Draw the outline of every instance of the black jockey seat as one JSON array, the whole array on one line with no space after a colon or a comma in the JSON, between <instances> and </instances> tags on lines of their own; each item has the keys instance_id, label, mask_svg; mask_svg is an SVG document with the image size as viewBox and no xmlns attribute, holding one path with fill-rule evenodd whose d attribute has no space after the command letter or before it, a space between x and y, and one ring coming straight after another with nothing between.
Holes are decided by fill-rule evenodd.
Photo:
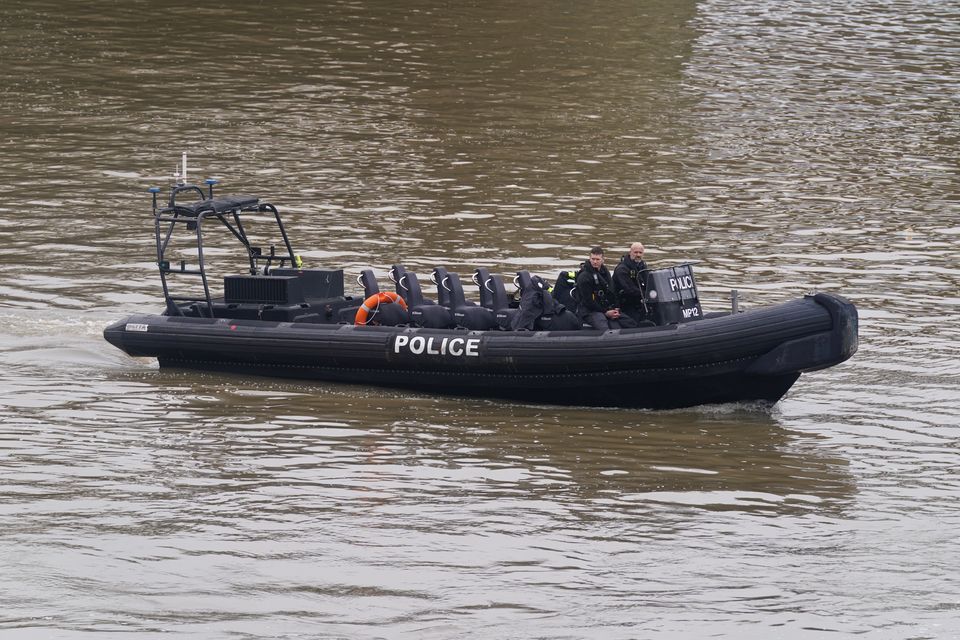
<instances>
[{"instance_id":1,"label":"black jockey seat","mask_svg":"<svg viewBox=\"0 0 960 640\"><path fill-rule=\"evenodd\" d=\"M356 281L364 289L363 298L365 300L374 294L379 292L379 287L372 269L362 270ZM358 310L360 306L354 306L342 309L339 312L338 318L341 323L353 323Z\"/></svg>"},{"instance_id":2,"label":"black jockey seat","mask_svg":"<svg viewBox=\"0 0 960 640\"><path fill-rule=\"evenodd\" d=\"M550 284L538 276L533 276L526 270L517 273L515 282L521 294L519 312L512 317L511 328L515 330L578 330L581 326L579 319L563 305L556 301L550 293Z\"/></svg>"},{"instance_id":3,"label":"black jockey seat","mask_svg":"<svg viewBox=\"0 0 960 640\"><path fill-rule=\"evenodd\" d=\"M451 310L447 307L442 306L425 299L416 274L408 271L401 265L392 265L389 275L396 285L396 291L407 303L411 325L429 328L452 328L454 324Z\"/></svg>"},{"instance_id":4,"label":"black jockey seat","mask_svg":"<svg viewBox=\"0 0 960 640\"><path fill-rule=\"evenodd\" d=\"M514 279L514 284L520 292L520 301L517 313L512 316L510 326L511 330L534 330L536 321L543 311L542 304L542 298L539 290L528 271L518 271Z\"/></svg>"},{"instance_id":5,"label":"black jockey seat","mask_svg":"<svg viewBox=\"0 0 960 640\"><path fill-rule=\"evenodd\" d=\"M461 282L457 273L449 273L443 267L439 267L434 270L434 278L437 283L440 301L451 309L456 326L472 330L487 330L497 328L496 318L492 309L479 305L467 299Z\"/></svg>"},{"instance_id":6,"label":"black jockey seat","mask_svg":"<svg viewBox=\"0 0 960 640\"><path fill-rule=\"evenodd\" d=\"M367 324L390 326L396 326L406 324L410 322L408 311L404 310L399 304L381 302L375 306L373 313L369 318ZM366 269L361 272L357 279L358 284L363 287L364 292L363 296L365 301L380 292L380 288L377 282L373 269ZM357 309L353 309L353 313L356 314Z\"/></svg>"},{"instance_id":7,"label":"black jockey seat","mask_svg":"<svg viewBox=\"0 0 960 640\"><path fill-rule=\"evenodd\" d=\"M396 293L402 297L410 308L424 304L428 304L432 302L423 298L422 291L414 274L412 285L411 280L407 271L402 265L396 264L391 267L387 275L395 285Z\"/></svg>"},{"instance_id":8,"label":"black jockey seat","mask_svg":"<svg viewBox=\"0 0 960 640\"><path fill-rule=\"evenodd\" d=\"M510 307L510 299L507 294L501 278L497 275L490 274L486 268L478 268L473 275L473 282L478 285L480 297L481 306L490 310L494 313L496 325L502 329L507 330L511 329L511 320L518 310Z\"/></svg>"}]
</instances>

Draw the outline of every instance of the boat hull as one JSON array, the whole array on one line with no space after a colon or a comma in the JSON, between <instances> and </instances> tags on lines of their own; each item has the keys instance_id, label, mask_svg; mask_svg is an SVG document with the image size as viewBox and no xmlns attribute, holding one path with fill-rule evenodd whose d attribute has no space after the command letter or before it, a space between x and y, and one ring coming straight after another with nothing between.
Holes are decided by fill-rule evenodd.
<instances>
[{"instance_id":1,"label":"boat hull","mask_svg":"<svg viewBox=\"0 0 960 640\"><path fill-rule=\"evenodd\" d=\"M380 327L134 315L106 328L106 339L132 356L157 358L160 366L384 386L430 392L554 404L665 409L717 403L778 401L802 373L832 366L849 358L857 349L857 314L854 306L839 296L822 293L744 313L661 327L613 331L523 332L447 330L401 327Z\"/></svg>"}]
</instances>

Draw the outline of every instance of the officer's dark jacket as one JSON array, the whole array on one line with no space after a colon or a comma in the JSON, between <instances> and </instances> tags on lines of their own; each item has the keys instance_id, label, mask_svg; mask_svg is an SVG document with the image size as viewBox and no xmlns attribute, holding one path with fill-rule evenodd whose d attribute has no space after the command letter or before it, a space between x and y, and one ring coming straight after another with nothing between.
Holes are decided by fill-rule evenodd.
<instances>
[{"instance_id":1,"label":"officer's dark jacket","mask_svg":"<svg viewBox=\"0 0 960 640\"><path fill-rule=\"evenodd\" d=\"M614 287L622 309L631 310L642 308L644 294L643 290L644 272L648 269L646 264L643 260L636 262L631 259L629 253L624 255L614 271L613 276Z\"/></svg>"},{"instance_id":2,"label":"officer's dark jacket","mask_svg":"<svg viewBox=\"0 0 960 640\"><path fill-rule=\"evenodd\" d=\"M511 323L511 330L572 330L581 328L580 321L562 304L553 298L550 292L549 284L538 276L533 276L531 280L533 286L521 291L521 298L518 311L513 317Z\"/></svg>"},{"instance_id":3,"label":"officer's dark jacket","mask_svg":"<svg viewBox=\"0 0 960 640\"><path fill-rule=\"evenodd\" d=\"M578 299L578 315L582 316L592 312L604 312L617 306L617 300L614 292L612 280L609 270L605 266L601 266L599 270L593 268L588 259L582 266L576 278L576 288Z\"/></svg>"}]
</instances>

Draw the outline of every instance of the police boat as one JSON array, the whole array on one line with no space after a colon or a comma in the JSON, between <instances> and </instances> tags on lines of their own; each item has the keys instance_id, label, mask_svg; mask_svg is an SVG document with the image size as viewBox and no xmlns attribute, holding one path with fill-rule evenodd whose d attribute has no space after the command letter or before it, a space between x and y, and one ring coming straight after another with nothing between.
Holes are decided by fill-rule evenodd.
<instances>
[{"instance_id":1,"label":"police boat","mask_svg":"<svg viewBox=\"0 0 960 640\"><path fill-rule=\"evenodd\" d=\"M460 276L439 266L430 274L438 299L427 299L416 274L398 263L389 269L389 285L382 290L371 269L359 273L357 294L345 293L343 269L307 268L295 251L276 206L251 195L214 195L215 180L206 180L206 188L186 182L186 157L181 175L164 200L151 188L157 262L165 303L163 312L135 314L105 328L105 339L131 356L158 359L159 366L383 386L427 392L554 404L662 409L731 402L777 403L803 373L831 367L852 357L858 347L858 316L855 306L837 294L818 293L762 308L703 313L691 264L652 270L645 274L647 327L599 331L573 321L562 273L553 292L540 278L522 270L512 278L519 292L508 296L503 278L482 267L471 275L473 294L468 296ZM220 262L226 252L211 249L225 239L236 249L237 272L213 276L212 263ZM255 244L266 227L275 244ZM170 255L188 255L195 265L170 259Z\"/></svg>"}]
</instances>

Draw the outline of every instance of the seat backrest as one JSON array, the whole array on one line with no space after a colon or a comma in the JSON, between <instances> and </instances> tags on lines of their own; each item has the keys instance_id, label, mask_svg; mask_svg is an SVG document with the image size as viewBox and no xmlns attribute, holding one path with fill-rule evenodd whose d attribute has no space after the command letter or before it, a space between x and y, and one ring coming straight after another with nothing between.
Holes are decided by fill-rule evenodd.
<instances>
[{"instance_id":1,"label":"seat backrest","mask_svg":"<svg viewBox=\"0 0 960 640\"><path fill-rule=\"evenodd\" d=\"M390 277L396 285L396 291L406 302L409 308L424 304L424 300L421 287L415 274L406 270L402 265L397 264L392 266L390 272Z\"/></svg>"},{"instance_id":2,"label":"seat backrest","mask_svg":"<svg viewBox=\"0 0 960 640\"><path fill-rule=\"evenodd\" d=\"M364 299L365 299L381 291L380 290L376 278L372 269L366 269L361 272L357 279L358 284L363 287L364 293Z\"/></svg>"},{"instance_id":3,"label":"seat backrest","mask_svg":"<svg viewBox=\"0 0 960 640\"><path fill-rule=\"evenodd\" d=\"M438 299L438 304L450 308L454 306L451 300L450 275L444 267L435 267L432 274L432 281L437 285Z\"/></svg>"},{"instance_id":4,"label":"seat backrest","mask_svg":"<svg viewBox=\"0 0 960 640\"><path fill-rule=\"evenodd\" d=\"M448 273L448 277L447 281L449 289L451 308L455 309L466 306L475 304L466 300L466 296L458 274L454 273Z\"/></svg>"},{"instance_id":5,"label":"seat backrest","mask_svg":"<svg viewBox=\"0 0 960 640\"><path fill-rule=\"evenodd\" d=\"M433 273L433 279L437 286L438 294L438 303L453 310L464 306L474 306L475 302L467 301L463 286L457 273L448 272L444 267L436 267Z\"/></svg>"},{"instance_id":6,"label":"seat backrest","mask_svg":"<svg viewBox=\"0 0 960 640\"><path fill-rule=\"evenodd\" d=\"M488 269L482 267L476 269L472 277L472 281L478 286L481 306L492 309L493 307L493 290L484 284L491 278Z\"/></svg>"},{"instance_id":7,"label":"seat backrest","mask_svg":"<svg viewBox=\"0 0 960 640\"><path fill-rule=\"evenodd\" d=\"M526 291L533 286L533 282L531 274L527 270L523 270L518 272L515 281L517 285L521 292Z\"/></svg>"},{"instance_id":8,"label":"seat backrest","mask_svg":"<svg viewBox=\"0 0 960 640\"><path fill-rule=\"evenodd\" d=\"M481 305L495 311L509 307L509 301L501 276L490 274L486 268L478 268L475 273L473 278L479 289Z\"/></svg>"}]
</instances>

